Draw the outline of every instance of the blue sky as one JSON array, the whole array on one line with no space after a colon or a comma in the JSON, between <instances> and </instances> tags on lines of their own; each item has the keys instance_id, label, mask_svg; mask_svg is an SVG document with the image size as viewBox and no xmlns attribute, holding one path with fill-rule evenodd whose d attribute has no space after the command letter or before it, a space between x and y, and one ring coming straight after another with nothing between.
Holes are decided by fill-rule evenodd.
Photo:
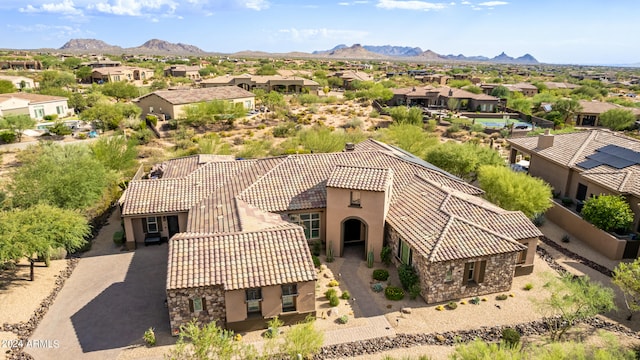
<instances>
[{"instance_id":1,"label":"blue sky","mask_svg":"<svg viewBox=\"0 0 640 360\"><path fill-rule=\"evenodd\" d=\"M0 0L1 48L31 49L45 47L58 48L71 38L93 38L124 47L137 46L152 38L195 45L206 51L229 53L245 50L277 52L326 50L340 44L415 46L442 54L482 55L492 57L503 51L514 58L529 52L541 62L565 64L625 64L640 63L639 28L640 0L529 0L432 2L417 0L347 0L329 1L293 0Z\"/></svg>"}]
</instances>

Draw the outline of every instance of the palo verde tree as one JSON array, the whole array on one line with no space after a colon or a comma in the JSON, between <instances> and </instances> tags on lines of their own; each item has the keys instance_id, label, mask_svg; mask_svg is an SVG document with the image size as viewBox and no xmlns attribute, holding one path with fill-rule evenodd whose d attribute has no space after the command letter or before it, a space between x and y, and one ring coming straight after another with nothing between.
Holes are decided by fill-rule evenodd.
<instances>
[{"instance_id":1,"label":"palo verde tree","mask_svg":"<svg viewBox=\"0 0 640 360\"><path fill-rule=\"evenodd\" d=\"M378 130L377 135L376 133L378 139L386 143L397 146L404 150L409 152L421 158L423 158L428 149L437 145L438 145L439 141L437 137L430 133L425 132L420 126L407 123L402 124L391 124L388 128Z\"/></svg>"},{"instance_id":2,"label":"palo verde tree","mask_svg":"<svg viewBox=\"0 0 640 360\"><path fill-rule=\"evenodd\" d=\"M94 158L100 162L107 169L118 173L122 179L126 176L128 176L130 171L134 170L137 164L137 152L135 139L126 139L125 136L112 136L108 137L102 137L90 145L90 148Z\"/></svg>"},{"instance_id":3,"label":"palo verde tree","mask_svg":"<svg viewBox=\"0 0 640 360\"><path fill-rule=\"evenodd\" d=\"M33 128L37 122L28 115L24 114L22 115L8 115L0 118L0 129L6 129L14 132L19 143L21 141L23 132L24 130Z\"/></svg>"},{"instance_id":4,"label":"palo verde tree","mask_svg":"<svg viewBox=\"0 0 640 360\"><path fill-rule=\"evenodd\" d=\"M191 105L185 106L183 110L184 112L183 118L185 123L195 127L203 126L212 124L223 123L230 126L233 125L234 121L247 115L247 111L242 104L238 103L235 104L229 101L219 100L212 100L214 101L203 102Z\"/></svg>"},{"instance_id":5,"label":"palo verde tree","mask_svg":"<svg viewBox=\"0 0 640 360\"><path fill-rule=\"evenodd\" d=\"M634 219L632 210L624 197L615 195L601 195L589 198L585 202L581 214L584 219L600 229L608 232L613 231L624 233L628 231Z\"/></svg>"},{"instance_id":6,"label":"palo verde tree","mask_svg":"<svg viewBox=\"0 0 640 360\"><path fill-rule=\"evenodd\" d=\"M631 110L627 109L610 109L600 115L600 125L616 131L621 130L626 130L632 128L636 119L635 115Z\"/></svg>"},{"instance_id":7,"label":"palo verde tree","mask_svg":"<svg viewBox=\"0 0 640 360\"><path fill-rule=\"evenodd\" d=\"M518 211L522 211L527 217L532 218L542 213L552 206L552 192L551 188L547 183L540 179L532 177L526 174L512 171L509 167L502 166L485 165L478 168L478 179L480 186L485 192L485 198L491 202L507 210Z\"/></svg>"},{"instance_id":8,"label":"palo verde tree","mask_svg":"<svg viewBox=\"0 0 640 360\"><path fill-rule=\"evenodd\" d=\"M397 106L389 108L389 113L393 120L397 124L402 124L421 125L423 122L423 113L421 109L417 107L412 107L408 108L404 106Z\"/></svg>"},{"instance_id":9,"label":"palo verde tree","mask_svg":"<svg viewBox=\"0 0 640 360\"><path fill-rule=\"evenodd\" d=\"M547 320L551 333L552 340L561 340L565 333L579 321L610 311L615 309L614 296L613 290L598 283L593 282L586 276L576 278L570 274L565 274L559 278L555 277L549 279L544 286L552 295L541 299L535 300L536 304Z\"/></svg>"},{"instance_id":10,"label":"palo verde tree","mask_svg":"<svg viewBox=\"0 0 640 360\"><path fill-rule=\"evenodd\" d=\"M103 85L102 84L101 92L105 95L113 97L118 100L125 99L131 99L139 96L140 93L137 87L124 81L120 81L116 82L109 82Z\"/></svg>"},{"instance_id":11,"label":"palo verde tree","mask_svg":"<svg viewBox=\"0 0 640 360\"><path fill-rule=\"evenodd\" d=\"M58 248L63 248L69 252L73 252L81 248L85 243L87 237L90 233L90 228L85 217L75 210L67 210L44 204L38 204L25 209L15 209L8 211L0 212L0 263L17 260L24 257L28 258L31 262L31 280L33 281L34 273L33 269L34 255L41 257L48 266L51 250Z\"/></svg>"},{"instance_id":12,"label":"palo verde tree","mask_svg":"<svg viewBox=\"0 0 640 360\"><path fill-rule=\"evenodd\" d=\"M464 179L470 181L475 181L479 167L485 165L504 166L504 161L498 152L490 148L470 143L459 144L454 142L449 142L430 148L426 153L425 160L440 168Z\"/></svg>"},{"instance_id":13,"label":"palo verde tree","mask_svg":"<svg viewBox=\"0 0 640 360\"><path fill-rule=\"evenodd\" d=\"M12 93L16 91L17 90L13 83L11 81L2 79L1 81L0 79L0 94L8 93Z\"/></svg>"},{"instance_id":14,"label":"palo verde tree","mask_svg":"<svg viewBox=\"0 0 640 360\"><path fill-rule=\"evenodd\" d=\"M640 257L631 263L620 262L614 270L613 277L613 283L619 286L623 292L625 297L625 302L628 308L631 312L640 311ZM628 318L631 319L631 314Z\"/></svg>"},{"instance_id":15,"label":"palo verde tree","mask_svg":"<svg viewBox=\"0 0 640 360\"><path fill-rule=\"evenodd\" d=\"M174 360L200 360L217 359L224 360L253 358L257 358L257 354L253 346L235 340L234 332L228 330L222 329L213 321L201 327L194 319L185 325L181 326L178 340L174 349L168 354L167 358Z\"/></svg>"}]
</instances>

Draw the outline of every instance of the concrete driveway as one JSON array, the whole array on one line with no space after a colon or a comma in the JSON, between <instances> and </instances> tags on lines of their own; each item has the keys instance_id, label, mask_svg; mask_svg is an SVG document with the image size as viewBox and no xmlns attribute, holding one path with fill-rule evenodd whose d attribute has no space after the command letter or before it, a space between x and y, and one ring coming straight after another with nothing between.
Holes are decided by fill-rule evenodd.
<instances>
[{"instance_id":1,"label":"concrete driveway","mask_svg":"<svg viewBox=\"0 0 640 360\"><path fill-rule=\"evenodd\" d=\"M123 349L131 345L142 344L142 336L145 330L151 327L155 328L159 344L168 344L175 341L169 334L169 322L167 309L164 302L166 297L165 290L167 254L167 244L139 248L131 252L123 252L114 246L111 240L113 232L117 230L120 222L118 216L114 213L109 225L104 227L96 240L92 249L82 257L72 275L66 282L64 287L30 339L55 345L45 348L32 347L23 349L37 359L115 359Z\"/></svg>"}]
</instances>

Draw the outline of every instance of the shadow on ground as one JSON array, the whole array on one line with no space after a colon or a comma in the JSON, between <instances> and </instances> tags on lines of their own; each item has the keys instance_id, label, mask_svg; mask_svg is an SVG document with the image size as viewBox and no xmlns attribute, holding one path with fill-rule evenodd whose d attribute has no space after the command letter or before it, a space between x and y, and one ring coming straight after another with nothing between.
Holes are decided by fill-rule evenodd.
<instances>
[{"instance_id":1,"label":"shadow on ground","mask_svg":"<svg viewBox=\"0 0 640 360\"><path fill-rule=\"evenodd\" d=\"M169 320L168 313L165 303L166 296L165 289L167 258L167 244L156 246L138 248L133 256L124 281L112 284L72 316L71 321L83 352L89 352L119 348L142 343L142 337L145 331L150 327L155 329L158 345L166 345L176 341L169 333ZM96 278L101 275L95 274Z\"/></svg>"}]
</instances>

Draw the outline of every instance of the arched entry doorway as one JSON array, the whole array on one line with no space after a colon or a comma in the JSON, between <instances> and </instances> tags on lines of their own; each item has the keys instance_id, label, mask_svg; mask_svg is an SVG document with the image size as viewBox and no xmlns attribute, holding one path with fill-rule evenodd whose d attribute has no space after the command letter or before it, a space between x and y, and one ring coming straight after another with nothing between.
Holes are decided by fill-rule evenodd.
<instances>
[{"instance_id":1,"label":"arched entry doorway","mask_svg":"<svg viewBox=\"0 0 640 360\"><path fill-rule=\"evenodd\" d=\"M359 254L364 258L366 258L367 232L367 224L359 218L348 218L342 221L341 230L342 237L341 246L342 257L346 255L345 251L351 254Z\"/></svg>"}]
</instances>

